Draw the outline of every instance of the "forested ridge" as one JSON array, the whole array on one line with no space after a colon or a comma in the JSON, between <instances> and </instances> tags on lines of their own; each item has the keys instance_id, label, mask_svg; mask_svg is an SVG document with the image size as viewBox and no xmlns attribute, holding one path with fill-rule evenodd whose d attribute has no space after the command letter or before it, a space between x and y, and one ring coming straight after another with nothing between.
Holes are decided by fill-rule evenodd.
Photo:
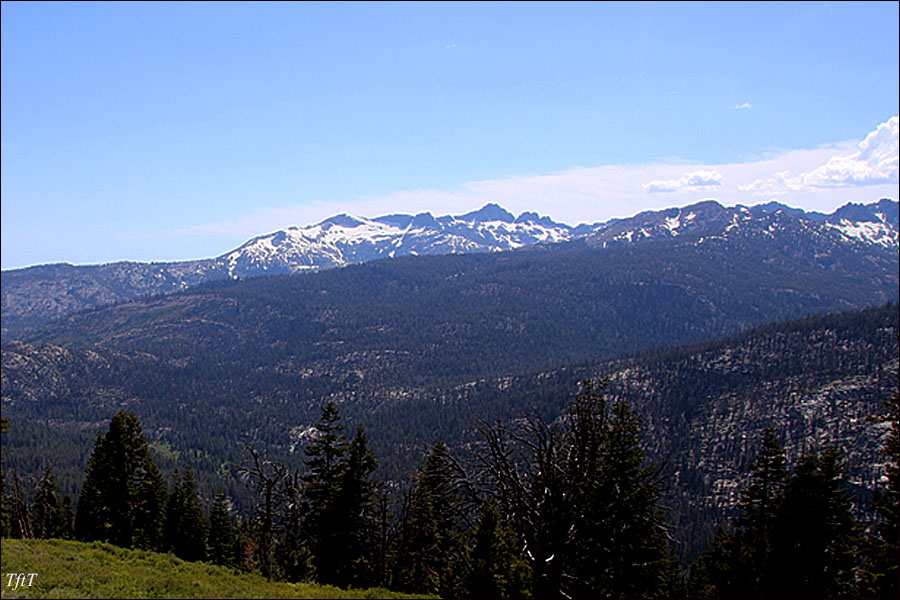
<instances>
[{"instance_id":1,"label":"forested ridge","mask_svg":"<svg viewBox=\"0 0 900 600\"><path fill-rule=\"evenodd\" d=\"M283 463L248 444L238 474L252 492L254 510L247 516L236 515L221 490L205 509L188 460L167 487L135 413L119 411L94 441L78 502L59 494L51 466L46 466L29 504L17 476L3 472L2 533L5 538L68 538L171 553L187 561L203 561L290 582L316 582L344 587L379 587L451 597L517 598L586 597L891 597L897 594L900 398L896 392L876 417L889 428L882 450L883 485L873 501L875 519L867 529L854 515L852 497L845 488L845 449L832 445L789 461L773 427L766 427L745 485L739 491L738 514L724 525L689 571L682 570L671 547L671 524L662 506L660 467L648 461L641 438L641 416L625 401L608 398L605 379L585 379L559 418L549 421L534 413L506 423L480 424L481 445L465 460L453 455L442 441L433 445L396 502L386 484L374 475L378 464L363 426L350 434L334 402L326 403L298 458Z\"/></svg>"},{"instance_id":2,"label":"forested ridge","mask_svg":"<svg viewBox=\"0 0 900 600\"><path fill-rule=\"evenodd\" d=\"M376 404L342 401L339 405L349 427L364 424L379 464L378 477L402 487L405 476L437 440L444 440L455 454L465 455L480 442L477 423L512 420L533 413L551 421L557 418L582 379L608 375L610 397L627 400L643 417L642 438L649 456L662 467L664 504L672 522L676 553L686 565L696 558L720 521L731 515L763 430L768 424L776 427L792 459L835 443L846 449L851 488L858 506L865 506L880 476L876 465L884 430L867 418L897 386L897 306L892 303L881 308L768 325L719 341L606 362L589 363L523 375L483 378L457 385L386 390ZM4 439L7 464L29 481L39 476L49 458L53 460L60 488L74 497L81 486L93 436L121 406L138 411L161 470L169 476L187 460L192 464L205 500L209 501L222 490L242 515L253 508L246 486L235 476L235 469L245 457L241 444L253 443L277 460L291 460L300 452L320 409L290 402L243 402L251 410L231 420L223 409L197 410L178 387L202 383L179 378L177 370L154 372L161 361L151 355L99 349L13 346L4 349L4 361L22 363L16 370L4 368L4 397L17 399L3 411L17 425ZM241 387L235 376L214 385ZM160 402L170 392L180 403ZM33 376L46 387L35 387L26 380ZM36 396L12 394L18 388Z\"/></svg>"}]
</instances>

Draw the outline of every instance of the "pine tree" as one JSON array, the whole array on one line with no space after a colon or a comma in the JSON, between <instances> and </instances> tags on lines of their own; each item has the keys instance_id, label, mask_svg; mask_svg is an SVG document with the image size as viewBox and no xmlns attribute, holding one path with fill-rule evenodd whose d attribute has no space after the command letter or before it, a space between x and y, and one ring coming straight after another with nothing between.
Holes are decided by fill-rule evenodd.
<instances>
[{"instance_id":1,"label":"pine tree","mask_svg":"<svg viewBox=\"0 0 900 600\"><path fill-rule=\"evenodd\" d=\"M528 597L530 590L530 570L518 551L520 545L514 533L501 525L501 513L497 510L494 500L490 498L483 505L479 522L473 534L474 542L468 557L469 568L466 576L464 597L477 599L516 598Z\"/></svg>"},{"instance_id":2,"label":"pine tree","mask_svg":"<svg viewBox=\"0 0 900 600\"><path fill-rule=\"evenodd\" d=\"M741 597L758 597L779 596L778 589L767 589L771 582L771 557L777 520L779 516L787 475L786 461L783 448L777 437L773 428L769 427L763 433L762 446L751 468L748 487L742 494L739 501L740 515L732 520L730 529L720 528L707 549L691 570L692 586L698 596Z\"/></svg>"},{"instance_id":3,"label":"pine tree","mask_svg":"<svg viewBox=\"0 0 900 600\"><path fill-rule=\"evenodd\" d=\"M330 400L323 408L320 420L316 423L317 436L305 449L307 469L305 494L309 508L306 527L310 537L313 560L319 581L325 583L340 583L337 572L339 563L343 558L344 543L341 537L344 515L337 510L345 466L347 450L346 435L337 406Z\"/></svg>"},{"instance_id":4,"label":"pine tree","mask_svg":"<svg viewBox=\"0 0 900 600\"><path fill-rule=\"evenodd\" d=\"M125 547L131 547L137 535L143 544L153 537L152 532L158 530L160 511L155 507L159 499L159 473L135 413L120 411L111 419L108 431L97 436L90 458L76 513L75 526L78 538L87 541L97 540L110 542Z\"/></svg>"},{"instance_id":5,"label":"pine tree","mask_svg":"<svg viewBox=\"0 0 900 600\"><path fill-rule=\"evenodd\" d=\"M97 433L86 471L86 476L77 505L75 528L77 538L83 541L108 540L108 533L112 519L111 510L105 500L106 490L109 481L107 475L111 469L108 461L105 438L102 433Z\"/></svg>"},{"instance_id":6,"label":"pine tree","mask_svg":"<svg viewBox=\"0 0 900 600\"><path fill-rule=\"evenodd\" d=\"M734 592L751 595L768 595L775 590L766 590L764 586L765 575L770 569L769 560L772 550L775 525L787 476L786 461L783 448L773 428L769 427L763 433L762 448L751 468L750 483L739 502L741 514L735 521L735 533L738 549L737 564L731 566L735 573Z\"/></svg>"},{"instance_id":7,"label":"pine tree","mask_svg":"<svg viewBox=\"0 0 900 600\"><path fill-rule=\"evenodd\" d=\"M343 547L341 559L337 571L337 580L344 585L351 585L355 587L367 587L373 584L376 578L375 555L376 526L375 522L376 484L371 475L377 467L376 459L368 447L368 442L364 429L360 426L348 447L335 512L341 524L339 538Z\"/></svg>"},{"instance_id":8,"label":"pine tree","mask_svg":"<svg viewBox=\"0 0 900 600\"><path fill-rule=\"evenodd\" d=\"M798 462L795 473L787 482L774 530L771 567L762 585L774 595L798 598L848 597L854 593L854 570L857 563L858 525L851 512L852 504L849 495L840 487L844 480L842 459L836 449L830 448L820 455L804 456Z\"/></svg>"},{"instance_id":9,"label":"pine tree","mask_svg":"<svg viewBox=\"0 0 900 600\"><path fill-rule=\"evenodd\" d=\"M618 598L644 597L655 593L664 587L668 573L669 555L664 531L665 520L658 508L660 485L655 467L645 465L645 455L641 446L639 417L622 401L614 404L604 421L597 467L588 482L575 526L579 532L572 572L582 595Z\"/></svg>"},{"instance_id":10,"label":"pine tree","mask_svg":"<svg viewBox=\"0 0 900 600\"><path fill-rule=\"evenodd\" d=\"M35 490L31 514L31 530L35 538L43 539L64 537L66 528L64 511L62 503L59 497L56 481L52 468L47 465Z\"/></svg>"},{"instance_id":11,"label":"pine tree","mask_svg":"<svg viewBox=\"0 0 900 600\"><path fill-rule=\"evenodd\" d=\"M404 518L400 528L396 562L395 560L393 587L411 593L435 593L440 586L437 575L439 568L432 565L436 560L438 545L438 530L434 515L432 499L424 493L416 493L415 488L407 496Z\"/></svg>"},{"instance_id":12,"label":"pine tree","mask_svg":"<svg viewBox=\"0 0 900 600\"><path fill-rule=\"evenodd\" d=\"M206 553L207 525L205 516L201 508L193 472L190 466L186 466L182 475L176 474L172 493L169 497L166 507L165 520L165 537L166 547L177 556L188 561L205 561Z\"/></svg>"},{"instance_id":13,"label":"pine tree","mask_svg":"<svg viewBox=\"0 0 900 600\"><path fill-rule=\"evenodd\" d=\"M406 508L400 530L395 572L396 585L406 591L418 593L439 593L451 596L461 582L453 575L455 566L457 574L464 555L464 548L461 538L462 518L462 503L454 467L443 442L438 442L431 450L419 470L406 498Z\"/></svg>"},{"instance_id":14,"label":"pine tree","mask_svg":"<svg viewBox=\"0 0 900 600\"><path fill-rule=\"evenodd\" d=\"M143 458L141 471L135 479L134 486L133 510L134 516L134 532L133 536L135 548L161 551L164 547L163 531L168 493L161 474L151 455L147 453Z\"/></svg>"},{"instance_id":15,"label":"pine tree","mask_svg":"<svg viewBox=\"0 0 900 600\"><path fill-rule=\"evenodd\" d=\"M74 523L76 510L74 502L69 494L65 494L62 500L62 528L60 537L64 539L74 539L75 535Z\"/></svg>"},{"instance_id":16,"label":"pine tree","mask_svg":"<svg viewBox=\"0 0 900 600\"><path fill-rule=\"evenodd\" d=\"M109 529L105 540L123 547L131 547L133 538L134 515L132 511L132 499L135 494L133 483L133 477L142 463L143 453L146 448L146 441L143 437L140 425L133 413L127 416L124 412L120 412L112 418L103 446L106 452L106 467L104 487Z\"/></svg>"},{"instance_id":17,"label":"pine tree","mask_svg":"<svg viewBox=\"0 0 900 600\"><path fill-rule=\"evenodd\" d=\"M724 527L720 526L702 554L691 567L688 581L689 597L702 598L728 598L743 597L742 591L737 582L740 576L734 571L741 561L741 555L740 548L732 532Z\"/></svg>"},{"instance_id":18,"label":"pine tree","mask_svg":"<svg viewBox=\"0 0 900 600\"><path fill-rule=\"evenodd\" d=\"M234 550L235 544L235 533L227 502L224 493L219 490L210 509L209 518L208 550L207 555L209 561L216 565L231 566L235 564Z\"/></svg>"}]
</instances>

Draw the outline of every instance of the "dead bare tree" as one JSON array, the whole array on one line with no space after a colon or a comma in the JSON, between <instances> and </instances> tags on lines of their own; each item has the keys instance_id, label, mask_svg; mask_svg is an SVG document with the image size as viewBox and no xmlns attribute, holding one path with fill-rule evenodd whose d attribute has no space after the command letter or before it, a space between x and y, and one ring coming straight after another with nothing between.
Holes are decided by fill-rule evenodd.
<instances>
[{"instance_id":1,"label":"dead bare tree","mask_svg":"<svg viewBox=\"0 0 900 600\"><path fill-rule=\"evenodd\" d=\"M28 517L28 508L25 499L25 495L20 483L17 472L12 471L12 485L11 494L7 500L9 507L10 525L13 537L32 538L33 534L30 521Z\"/></svg>"},{"instance_id":2,"label":"dead bare tree","mask_svg":"<svg viewBox=\"0 0 900 600\"><path fill-rule=\"evenodd\" d=\"M287 467L260 455L259 451L249 445L243 444L251 456L252 463L238 467L238 475L246 482L252 480L257 501L254 516L260 526L260 565L262 573L267 579L271 579L272 572L274 537L277 526L290 499L290 494L282 483L291 478Z\"/></svg>"}]
</instances>

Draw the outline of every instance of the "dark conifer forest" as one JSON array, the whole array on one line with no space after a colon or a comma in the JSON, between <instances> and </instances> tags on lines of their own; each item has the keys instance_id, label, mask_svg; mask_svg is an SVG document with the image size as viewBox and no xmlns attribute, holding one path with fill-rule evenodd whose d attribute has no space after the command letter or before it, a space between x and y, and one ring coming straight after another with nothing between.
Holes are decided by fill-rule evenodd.
<instances>
[{"instance_id":1,"label":"dark conifer forest","mask_svg":"<svg viewBox=\"0 0 900 600\"><path fill-rule=\"evenodd\" d=\"M184 460L166 485L139 419L133 412L118 411L93 442L77 504L58 490L52 467L47 465L29 497L17 475L4 470L2 536L75 539L171 553L188 561L205 561L243 571L258 571L273 580L321 582L346 587L380 587L452 598L637 598L641 597L780 598L897 597L897 538L899 486L898 457L900 402L896 391L871 418L887 429L879 461L884 482L871 503L869 520L862 520L846 485L846 450L832 445L790 461L774 427L765 427L741 489L734 517L720 524L716 534L693 565L680 565L673 544L673 527L666 510L660 466L649 461L642 437L642 417L627 401L610 399L607 379L584 379L557 419L549 420L534 412L509 421L481 422L478 441L465 457L454 455L442 441L433 445L399 490L377 476L377 463L363 426L350 431L335 402L325 403L301 450L287 460L274 459L264 450L245 444L237 473L252 495L253 511L240 515L221 491L204 502L189 460ZM11 424L4 418L4 438Z\"/></svg>"}]
</instances>

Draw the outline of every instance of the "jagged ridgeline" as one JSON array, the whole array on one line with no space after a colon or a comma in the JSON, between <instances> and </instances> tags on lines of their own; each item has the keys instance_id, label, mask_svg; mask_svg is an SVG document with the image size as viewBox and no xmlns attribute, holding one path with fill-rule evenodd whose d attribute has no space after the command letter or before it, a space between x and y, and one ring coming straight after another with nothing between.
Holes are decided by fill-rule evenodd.
<instances>
[{"instance_id":1,"label":"jagged ridgeline","mask_svg":"<svg viewBox=\"0 0 900 600\"><path fill-rule=\"evenodd\" d=\"M841 266L841 249L874 256L893 251L896 266L898 206L896 201L885 199L869 204L849 204L828 215L789 207L773 202L760 206L726 208L711 200L691 206L639 213L634 217L572 227L527 211L516 217L494 203L460 216L391 215L370 219L339 215L307 227L293 227L253 238L237 249L216 258L170 263L121 262L101 265L52 264L2 272L2 341L25 338L28 333L52 320L78 311L181 290L212 280L309 272L399 256L490 252L579 240L592 247L654 244L670 241L699 245L729 240L740 245L769 244L805 256L808 260Z\"/></svg>"}]
</instances>

